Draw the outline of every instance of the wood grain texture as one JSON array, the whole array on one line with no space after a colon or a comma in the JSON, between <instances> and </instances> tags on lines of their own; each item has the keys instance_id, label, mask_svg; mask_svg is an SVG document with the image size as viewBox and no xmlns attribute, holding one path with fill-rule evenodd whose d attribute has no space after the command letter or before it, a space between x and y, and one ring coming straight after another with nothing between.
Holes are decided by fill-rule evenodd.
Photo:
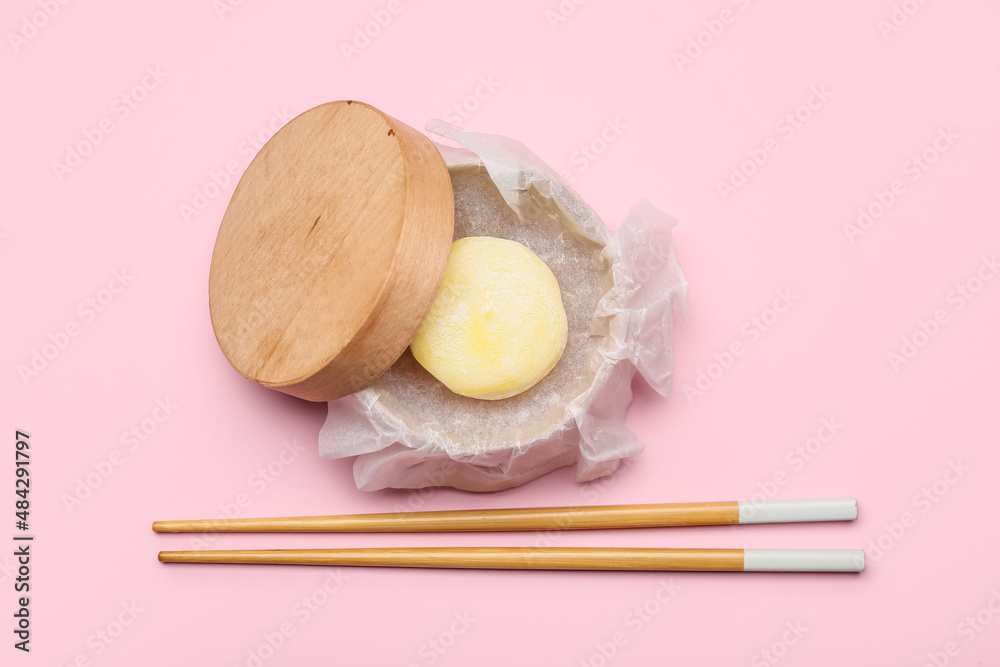
<instances>
[{"instance_id":1,"label":"wood grain texture","mask_svg":"<svg viewBox=\"0 0 1000 667\"><path fill-rule=\"evenodd\" d=\"M255 382L308 400L327 401L358 391L386 371L409 344L436 295L446 265L454 224L454 204L449 173L438 150L423 134L368 105L350 100L316 106L287 123L258 153L239 182L219 229L210 271L209 298L212 322L219 345L235 369Z\"/></svg>"},{"instance_id":2,"label":"wood grain texture","mask_svg":"<svg viewBox=\"0 0 1000 667\"><path fill-rule=\"evenodd\" d=\"M511 547L455 547L447 548L290 549L286 550L178 551L161 551L159 557L160 562L176 563L283 564L393 567L554 570L637 570L742 571L744 566L744 550L738 549L585 548L567 547L527 548Z\"/></svg>"},{"instance_id":3,"label":"wood grain texture","mask_svg":"<svg viewBox=\"0 0 1000 667\"><path fill-rule=\"evenodd\" d=\"M272 518L247 518L181 521L156 521L152 530L159 532L407 532L462 531L511 531L657 527L695 525L723 525L739 523L739 504L735 501L719 502L598 506L469 510Z\"/></svg>"}]
</instances>

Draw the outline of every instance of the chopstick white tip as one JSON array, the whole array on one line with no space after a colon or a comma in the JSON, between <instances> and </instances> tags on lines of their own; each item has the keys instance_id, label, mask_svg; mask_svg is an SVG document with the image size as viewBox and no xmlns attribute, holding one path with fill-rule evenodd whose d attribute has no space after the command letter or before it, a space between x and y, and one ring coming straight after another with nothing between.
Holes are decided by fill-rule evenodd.
<instances>
[{"instance_id":1,"label":"chopstick white tip","mask_svg":"<svg viewBox=\"0 0 1000 667\"><path fill-rule=\"evenodd\" d=\"M834 498L832 499L783 500L772 500L756 502L748 501L739 501L739 524L761 523L807 522L828 521L846 521L858 519L858 506L856 498Z\"/></svg>"},{"instance_id":2,"label":"chopstick white tip","mask_svg":"<svg viewBox=\"0 0 1000 667\"><path fill-rule=\"evenodd\" d=\"M791 571L808 572L863 572L865 568L865 552L861 550L805 550L783 549L774 550L766 549L745 549L744 554L744 571L787 572Z\"/></svg>"}]
</instances>

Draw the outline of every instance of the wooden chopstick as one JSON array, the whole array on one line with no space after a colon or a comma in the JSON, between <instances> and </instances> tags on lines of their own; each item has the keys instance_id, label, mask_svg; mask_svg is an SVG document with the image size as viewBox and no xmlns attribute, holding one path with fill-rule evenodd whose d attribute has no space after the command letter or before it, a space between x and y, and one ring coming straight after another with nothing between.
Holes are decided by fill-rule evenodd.
<instances>
[{"instance_id":1,"label":"wooden chopstick","mask_svg":"<svg viewBox=\"0 0 1000 667\"><path fill-rule=\"evenodd\" d=\"M160 551L159 561L169 563L209 563L360 566L391 567L547 570L619 570L860 572L864 570L865 555L863 550L797 550L719 549L609 548L552 547L544 548L492 547L451 547L447 548L392 548L195 551Z\"/></svg>"},{"instance_id":2,"label":"wooden chopstick","mask_svg":"<svg viewBox=\"0 0 1000 667\"><path fill-rule=\"evenodd\" d=\"M154 532L179 533L202 532L394 532L475 531L521 531L651 527L852 520L857 518L857 501L852 498L749 502L743 501L630 505L470 510L263 518L244 518L153 522Z\"/></svg>"}]
</instances>

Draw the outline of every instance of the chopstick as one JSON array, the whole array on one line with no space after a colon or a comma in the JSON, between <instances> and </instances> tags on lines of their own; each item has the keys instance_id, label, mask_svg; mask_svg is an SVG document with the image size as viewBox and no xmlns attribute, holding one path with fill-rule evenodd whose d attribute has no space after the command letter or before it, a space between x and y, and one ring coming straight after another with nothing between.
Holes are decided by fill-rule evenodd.
<instances>
[{"instance_id":1,"label":"chopstick","mask_svg":"<svg viewBox=\"0 0 1000 667\"><path fill-rule=\"evenodd\" d=\"M153 531L168 533L210 532L401 532L572 530L579 529L624 528L828 521L856 520L858 513L856 498L830 499L788 500L754 502L740 501L658 504L439 511L319 516L163 521L153 522Z\"/></svg>"},{"instance_id":2,"label":"chopstick","mask_svg":"<svg viewBox=\"0 0 1000 667\"><path fill-rule=\"evenodd\" d=\"M451 547L447 548L391 548L189 551L161 551L158 557L161 562L172 563L272 564L436 568L546 570L643 570L678 571L861 572L865 566L864 550L722 549L613 548L550 547L544 548L492 547Z\"/></svg>"},{"instance_id":3,"label":"chopstick","mask_svg":"<svg viewBox=\"0 0 1000 667\"><path fill-rule=\"evenodd\" d=\"M863 550L676 549L548 547L449 547L445 548L392 548L160 551L160 562L174 563L287 564L435 568L577 570L756 571L862 572L866 563ZM265 518L247 518L153 522L154 532L390 532L555 530L856 520L858 504L854 498L827 499L749 502L742 501L632 505L498 509Z\"/></svg>"}]
</instances>

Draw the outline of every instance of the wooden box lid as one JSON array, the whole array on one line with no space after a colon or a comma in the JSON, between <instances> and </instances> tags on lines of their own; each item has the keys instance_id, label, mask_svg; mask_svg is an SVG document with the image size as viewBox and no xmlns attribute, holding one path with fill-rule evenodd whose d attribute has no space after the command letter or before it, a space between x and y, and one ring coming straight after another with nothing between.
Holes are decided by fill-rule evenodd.
<instances>
[{"instance_id":1,"label":"wooden box lid","mask_svg":"<svg viewBox=\"0 0 1000 667\"><path fill-rule=\"evenodd\" d=\"M453 234L454 202L449 173L437 148L422 133L362 102L342 101L320 105L292 119L265 144L243 174L223 218L214 249L209 278L209 301L212 324L220 347L234 368L247 378L271 388L312 401L327 401L353 393L383 374L407 348L431 305L442 280Z\"/></svg>"}]
</instances>

